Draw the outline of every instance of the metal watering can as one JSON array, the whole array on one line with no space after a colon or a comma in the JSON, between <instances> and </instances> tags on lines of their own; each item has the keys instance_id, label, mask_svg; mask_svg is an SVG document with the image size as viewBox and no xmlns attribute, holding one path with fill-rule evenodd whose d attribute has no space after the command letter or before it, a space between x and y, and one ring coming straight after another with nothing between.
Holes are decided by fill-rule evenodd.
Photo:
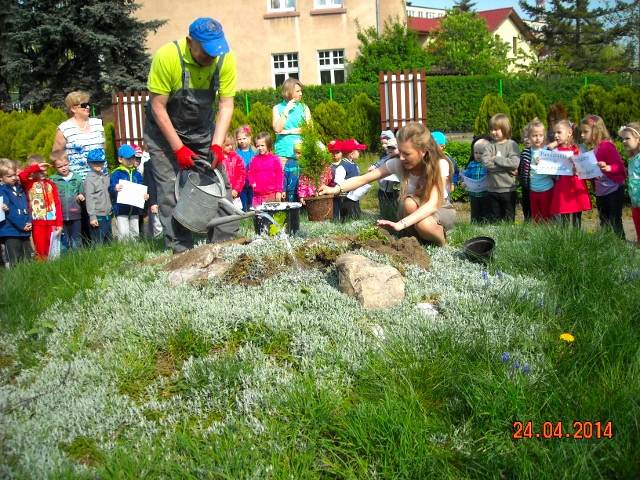
<instances>
[{"instance_id":1,"label":"metal watering can","mask_svg":"<svg viewBox=\"0 0 640 480\"><path fill-rule=\"evenodd\" d=\"M196 169L186 171L186 174L176 176L175 193L177 202L173 215L176 221L191 231L197 233L206 233L210 229L219 225L252 217L256 215L255 211L245 212L235 206L226 198L227 192L223 177L218 170L211 168L206 161L200 159L196 163ZM184 178L184 184L180 187L181 177Z\"/></svg>"}]
</instances>

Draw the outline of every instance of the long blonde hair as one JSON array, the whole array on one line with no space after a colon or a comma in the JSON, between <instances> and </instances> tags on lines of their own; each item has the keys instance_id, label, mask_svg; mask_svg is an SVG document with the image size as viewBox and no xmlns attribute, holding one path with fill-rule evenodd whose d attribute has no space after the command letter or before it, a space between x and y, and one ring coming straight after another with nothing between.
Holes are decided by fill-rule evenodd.
<instances>
[{"instance_id":1,"label":"long blonde hair","mask_svg":"<svg viewBox=\"0 0 640 480\"><path fill-rule=\"evenodd\" d=\"M422 124L415 122L410 122L399 130L397 134L397 141L399 145L406 142L410 142L417 150L425 152L422 159L424 166L424 188L416 190L416 194L420 199L422 204L427 201L435 185L438 193L438 207L442 204L444 197L444 186L441 177L441 172L439 162L441 158L446 158L443 152L436 143L428 129ZM409 172L403 168L403 173L400 188L400 198L406 198L408 187Z\"/></svg>"},{"instance_id":2,"label":"long blonde hair","mask_svg":"<svg viewBox=\"0 0 640 480\"><path fill-rule=\"evenodd\" d=\"M610 139L610 135L603 120L600 116L596 115L588 115L583 118L580 125L585 126L590 129L591 133L591 144L596 147L603 141Z\"/></svg>"}]
</instances>

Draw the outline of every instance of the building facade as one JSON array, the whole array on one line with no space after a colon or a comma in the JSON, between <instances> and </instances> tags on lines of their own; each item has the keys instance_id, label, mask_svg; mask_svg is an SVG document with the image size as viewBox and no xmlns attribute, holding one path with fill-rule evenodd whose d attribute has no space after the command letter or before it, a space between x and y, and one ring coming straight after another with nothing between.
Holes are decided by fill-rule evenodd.
<instances>
[{"instance_id":1,"label":"building facade","mask_svg":"<svg viewBox=\"0 0 640 480\"><path fill-rule=\"evenodd\" d=\"M141 20L166 19L167 23L147 39L147 48L150 54L163 44L186 36L191 22L198 17L213 17L222 23L227 39L237 58L238 70L238 89L277 87L289 76L298 78L305 84L343 83L346 79L345 62L355 58L359 44L357 37L358 27L362 29L374 27L381 31L386 20L394 17L406 23L404 0L192 0L178 4L173 0L144 0L136 14Z\"/></svg>"}]
</instances>

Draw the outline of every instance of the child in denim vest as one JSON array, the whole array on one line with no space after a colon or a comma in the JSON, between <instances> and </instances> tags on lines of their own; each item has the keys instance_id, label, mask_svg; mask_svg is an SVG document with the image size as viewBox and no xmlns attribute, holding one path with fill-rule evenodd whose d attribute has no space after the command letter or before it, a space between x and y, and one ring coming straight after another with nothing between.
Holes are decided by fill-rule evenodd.
<instances>
[{"instance_id":1,"label":"child in denim vest","mask_svg":"<svg viewBox=\"0 0 640 480\"><path fill-rule=\"evenodd\" d=\"M30 215L28 209L27 197L18 180L15 163L7 159L0 159L0 196L3 200L0 205L5 215L5 220L0 223L0 241L4 246L9 267L15 266L17 262L30 259L32 255L32 250L30 240L32 227Z\"/></svg>"},{"instance_id":2,"label":"child in denim vest","mask_svg":"<svg viewBox=\"0 0 640 480\"><path fill-rule=\"evenodd\" d=\"M64 249L75 249L81 247L81 208L80 203L85 200L83 192L83 182L79 175L71 172L68 160L64 154L54 160L54 167L57 173L51 176L51 180L57 185L62 207L63 226L61 242Z\"/></svg>"}]
</instances>

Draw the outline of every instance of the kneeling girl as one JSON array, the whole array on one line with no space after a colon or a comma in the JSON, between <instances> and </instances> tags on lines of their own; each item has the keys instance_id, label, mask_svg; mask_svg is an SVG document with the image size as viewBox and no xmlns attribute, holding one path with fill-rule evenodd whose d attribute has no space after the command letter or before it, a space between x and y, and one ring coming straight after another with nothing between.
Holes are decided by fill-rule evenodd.
<instances>
[{"instance_id":1,"label":"kneeling girl","mask_svg":"<svg viewBox=\"0 0 640 480\"><path fill-rule=\"evenodd\" d=\"M389 160L383 165L362 175L348 179L343 183L334 187L324 186L320 188L319 194L338 194L351 191L363 185L396 174L400 180L400 221L378 220L377 224L388 230L398 232L406 230L420 239L442 246L446 244L446 232L453 227L455 219L455 211L446 198L446 188L441 170L441 161L445 156L432 137L428 129L421 124L413 122L399 130L397 137L399 156Z\"/></svg>"}]
</instances>

